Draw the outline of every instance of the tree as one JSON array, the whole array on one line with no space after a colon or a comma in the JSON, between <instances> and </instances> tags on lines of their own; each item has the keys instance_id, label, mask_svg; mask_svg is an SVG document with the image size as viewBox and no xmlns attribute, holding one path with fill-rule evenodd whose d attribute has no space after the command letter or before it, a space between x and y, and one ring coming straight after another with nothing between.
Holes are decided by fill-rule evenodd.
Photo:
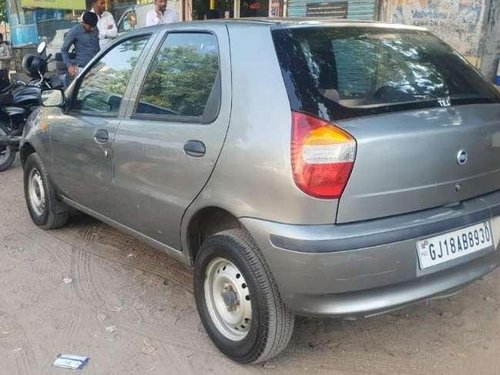
<instances>
[{"instance_id":1,"label":"tree","mask_svg":"<svg viewBox=\"0 0 500 375\"><path fill-rule=\"evenodd\" d=\"M171 47L163 49L157 57L146 80L141 97L141 102L151 104L174 112L180 115L198 116L202 114L215 81L219 68L217 55L212 53L200 53L195 48L185 47Z\"/></svg>"},{"instance_id":2,"label":"tree","mask_svg":"<svg viewBox=\"0 0 500 375\"><path fill-rule=\"evenodd\" d=\"M8 22L7 15L6 4L6 0L0 0L0 22Z\"/></svg>"}]
</instances>

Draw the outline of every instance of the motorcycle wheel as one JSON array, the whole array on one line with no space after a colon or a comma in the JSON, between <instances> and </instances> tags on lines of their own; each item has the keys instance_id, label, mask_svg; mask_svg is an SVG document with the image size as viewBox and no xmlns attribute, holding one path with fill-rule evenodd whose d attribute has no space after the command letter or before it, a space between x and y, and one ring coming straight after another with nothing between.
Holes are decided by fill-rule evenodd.
<instances>
[{"instance_id":1,"label":"motorcycle wheel","mask_svg":"<svg viewBox=\"0 0 500 375\"><path fill-rule=\"evenodd\" d=\"M12 146L0 146L0 172L3 172L11 167L15 159L16 153ZM9 129L4 125L0 123L0 136L6 136L10 134Z\"/></svg>"}]
</instances>

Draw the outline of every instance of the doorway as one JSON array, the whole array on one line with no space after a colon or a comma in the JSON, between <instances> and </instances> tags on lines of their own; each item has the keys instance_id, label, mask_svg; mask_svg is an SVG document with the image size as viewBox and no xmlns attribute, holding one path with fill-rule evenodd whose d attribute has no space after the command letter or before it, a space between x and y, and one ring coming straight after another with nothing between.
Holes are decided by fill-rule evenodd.
<instances>
[{"instance_id":1,"label":"doorway","mask_svg":"<svg viewBox=\"0 0 500 375\"><path fill-rule=\"evenodd\" d=\"M269 0L192 0L192 19L197 20L223 18L264 17L269 17Z\"/></svg>"},{"instance_id":2,"label":"doorway","mask_svg":"<svg viewBox=\"0 0 500 375\"><path fill-rule=\"evenodd\" d=\"M269 17L269 0L238 0L240 6L239 7L240 12L239 16L243 18L244 17Z\"/></svg>"}]
</instances>

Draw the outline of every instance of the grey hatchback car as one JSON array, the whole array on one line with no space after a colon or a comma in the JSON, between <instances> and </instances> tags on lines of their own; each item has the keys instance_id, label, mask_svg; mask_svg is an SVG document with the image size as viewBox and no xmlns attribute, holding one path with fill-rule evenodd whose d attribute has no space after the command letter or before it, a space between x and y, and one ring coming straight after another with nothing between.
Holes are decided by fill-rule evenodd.
<instances>
[{"instance_id":1,"label":"grey hatchback car","mask_svg":"<svg viewBox=\"0 0 500 375\"><path fill-rule=\"evenodd\" d=\"M31 116L23 136L21 152L27 208L34 222L42 228L52 229L66 224L71 208L80 210L136 237L194 267L194 295L202 323L216 346L228 357L243 364L267 360L285 348L292 334L295 314L334 317L369 316L389 311L413 302L448 295L499 266L500 214L500 95L460 55L424 29L379 23L293 19L277 20L256 19L195 22L144 28L122 36L93 59L65 92L54 90L43 92L43 107Z\"/></svg>"}]
</instances>

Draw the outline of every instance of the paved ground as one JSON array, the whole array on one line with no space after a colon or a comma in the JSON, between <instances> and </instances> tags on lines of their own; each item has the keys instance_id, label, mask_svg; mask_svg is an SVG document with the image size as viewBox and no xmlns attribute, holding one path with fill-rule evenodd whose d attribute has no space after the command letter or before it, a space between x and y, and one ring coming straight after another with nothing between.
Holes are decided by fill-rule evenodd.
<instances>
[{"instance_id":1,"label":"paved ground","mask_svg":"<svg viewBox=\"0 0 500 375\"><path fill-rule=\"evenodd\" d=\"M435 302L413 306L395 313L366 320L348 321L299 318L291 344L281 356L263 365L239 366L225 359L213 346L204 331L196 312L191 287L191 271L161 253L86 216L75 217L67 228L51 232L43 231L33 225L27 214L22 193L22 171L18 162L14 168L0 175L0 375L21 374L184 374L204 373L223 374L292 374L297 373L360 374L496 374L500 373L500 272L495 272L456 296ZM90 355L91 361L83 371L63 370L51 367L55 355L62 352Z\"/></svg>"}]
</instances>

